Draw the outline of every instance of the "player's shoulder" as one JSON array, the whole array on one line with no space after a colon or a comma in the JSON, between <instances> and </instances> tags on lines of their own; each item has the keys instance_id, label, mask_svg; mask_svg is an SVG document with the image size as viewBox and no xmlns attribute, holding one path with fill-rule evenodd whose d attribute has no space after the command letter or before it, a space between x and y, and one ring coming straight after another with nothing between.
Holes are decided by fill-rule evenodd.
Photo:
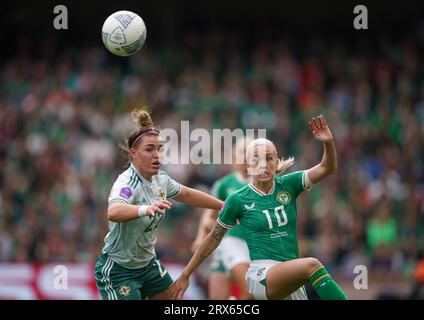
<instances>
[{"instance_id":1,"label":"player's shoulder","mask_svg":"<svg viewBox=\"0 0 424 320\"><path fill-rule=\"evenodd\" d=\"M130 165L128 168L127 168L119 174L116 180L118 182L128 181L135 173L133 169L132 169Z\"/></svg>"},{"instance_id":2,"label":"player's shoulder","mask_svg":"<svg viewBox=\"0 0 424 320\"><path fill-rule=\"evenodd\" d=\"M230 208L237 211L241 208L241 203L243 203L243 200L248 191L248 186L246 185L237 190L230 194L228 196L225 201L225 207Z\"/></svg>"},{"instance_id":3,"label":"player's shoulder","mask_svg":"<svg viewBox=\"0 0 424 320\"><path fill-rule=\"evenodd\" d=\"M236 190L229 195L229 197L237 198L240 199L244 196L249 192L249 186L247 185L244 186Z\"/></svg>"},{"instance_id":4,"label":"player's shoulder","mask_svg":"<svg viewBox=\"0 0 424 320\"><path fill-rule=\"evenodd\" d=\"M115 183L116 184L128 186L134 189L139 185L140 185L140 179L138 176L137 172L130 166L120 174L119 175L116 180Z\"/></svg>"},{"instance_id":5,"label":"player's shoulder","mask_svg":"<svg viewBox=\"0 0 424 320\"><path fill-rule=\"evenodd\" d=\"M288 182L294 179L298 178L302 178L303 174L304 174L304 170L300 170L291 173L285 174L281 176L277 176L275 179L275 182L280 184L283 183Z\"/></svg>"},{"instance_id":6,"label":"player's shoulder","mask_svg":"<svg viewBox=\"0 0 424 320\"><path fill-rule=\"evenodd\" d=\"M169 176L168 173L164 170L163 169L159 169L157 175L166 176L170 177Z\"/></svg>"},{"instance_id":7,"label":"player's shoulder","mask_svg":"<svg viewBox=\"0 0 424 320\"><path fill-rule=\"evenodd\" d=\"M300 170L287 174L286 174L280 177L276 178L276 186L277 190L284 189L288 189L292 190L296 193L298 193L305 189L305 181L304 176L305 170Z\"/></svg>"}]
</instances>

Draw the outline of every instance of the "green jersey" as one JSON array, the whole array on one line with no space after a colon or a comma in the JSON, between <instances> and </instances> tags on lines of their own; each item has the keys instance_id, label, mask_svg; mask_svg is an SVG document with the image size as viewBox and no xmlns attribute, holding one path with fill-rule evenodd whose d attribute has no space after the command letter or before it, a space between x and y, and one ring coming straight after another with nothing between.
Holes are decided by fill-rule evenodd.
<instances>
[{"instance_id":1,"label":"green jersey","mask_svg":"<svg viewBox=\"0 0 424 320\"><path fill-rule=\"evenodd\" d=\"M107 254L109 258L125 268L132 269L136 269L141 268L149 264L156 254L154 247L157 237L157 228L162 221L166 213L162 214L157 214L153 217L146 216L126 222L115 222L109 221L109 231L105 238L105 244L102 250L102 254ZM113 186L108 200L109 204L116 202L121 202L126 204L143 205L150 205L160 200L159 194L155 192L154 185L149 181L139 174L139 173L132 163L128 169L121 174L115 182ZM165 188L166 186L166 198L174 198L181 192L181 185L169 177L165 171L159 170L158 175L162 180Z\"/></svg>"},{"instance_id":2,"label":"green jersey","mask_svg":"<svg viewBox=\"0 0 424 320\"><path fill-rule=\"evenodd\" d=\"M305 188L305 171L298 171L274 179L275 184L268 194L265 194L253 186L251 183L230 195L227 199L223 208L218 217L218 221L224 228L231 229L236 225L238 219L244 229L251 260L257 260L264 259L280 261L285 261L299 258L297 231L297 217L296 198Z\"/></svg>"},{"instance_id":3,"label":"green jersey","mask_svg":"<svg viewBox=\"0 0 424 320\"><path fill-rule=\"evenodd\" d=\"M230 173L217 181L212 188L212 195L221 200L225 201L229 195L246 185L248 181L243 178L240 173ZM245 240L245 236L243 228L239 223L234 228L228 231L226 235L234 236Z\"/></svg>"}]
</instances>

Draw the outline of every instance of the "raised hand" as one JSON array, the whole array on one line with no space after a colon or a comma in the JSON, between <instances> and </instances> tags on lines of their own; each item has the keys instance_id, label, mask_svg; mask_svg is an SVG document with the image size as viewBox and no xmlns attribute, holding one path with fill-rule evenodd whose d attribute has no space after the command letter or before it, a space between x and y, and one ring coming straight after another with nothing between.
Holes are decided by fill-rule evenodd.
<instances>
[{"instance_id":1,"label":"raised hand","mask_svg":"<svg viewBox=\"0 0 424 320\"><path fill-rule=\"evenodd\" d=\"M319 115L317 119L313 116L312 121L309 122L309 128L317 141L326 142L333 141L333 136L330 129L329 128L323 115Z\"/></svg>"}]
</instances>

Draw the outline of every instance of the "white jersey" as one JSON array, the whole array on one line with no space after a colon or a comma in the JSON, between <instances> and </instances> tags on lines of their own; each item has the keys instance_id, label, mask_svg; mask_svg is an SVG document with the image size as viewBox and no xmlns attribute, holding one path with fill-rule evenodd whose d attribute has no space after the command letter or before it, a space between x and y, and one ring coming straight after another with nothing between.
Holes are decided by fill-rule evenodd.
<instances>
[{"instance_id":1,"label":"white jersey","mask_svg":"<svg viewBox=\"0 0 424 320\"><path fill-rule=\"evenodd\" d=\"M131 269L137 269L146 266L155 256L155 251L154 246L156 242L157 232L158 227L166 214L157 214L153 217L144 217L124 222L115 222L109 221L109 231L105 238L105 244L101 252L107 254L109 258L124 267ZM159 196L152 183L140 175L132 163L125 172L119 175L113 186L107 203L120 202L128 204L141 205L149 205L160 200ZM172 198L177 196L181 190L181 185L169 177L165 171L159 170L158 174L163 184L167 199Z\"/></svg>"}]
</instances>

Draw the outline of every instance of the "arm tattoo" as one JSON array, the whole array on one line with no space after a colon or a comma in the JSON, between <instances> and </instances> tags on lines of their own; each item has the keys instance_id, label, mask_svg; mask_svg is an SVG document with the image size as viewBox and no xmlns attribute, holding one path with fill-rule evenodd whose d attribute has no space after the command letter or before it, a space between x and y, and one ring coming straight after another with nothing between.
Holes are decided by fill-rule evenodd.
<instances>
[{"instance_id":1,"label":"arm tattoo","mask_svg":"<svg viewBox=\"0 0 424 320\"><path fill-rule=\"evenodd\" d=\"M223 237L227 231L227 229L223 227L217 222L216 222L214 227L212 231L211 232L212 237L216 239L217 241L221 241Z\"/></svg>"}]
</instances>

